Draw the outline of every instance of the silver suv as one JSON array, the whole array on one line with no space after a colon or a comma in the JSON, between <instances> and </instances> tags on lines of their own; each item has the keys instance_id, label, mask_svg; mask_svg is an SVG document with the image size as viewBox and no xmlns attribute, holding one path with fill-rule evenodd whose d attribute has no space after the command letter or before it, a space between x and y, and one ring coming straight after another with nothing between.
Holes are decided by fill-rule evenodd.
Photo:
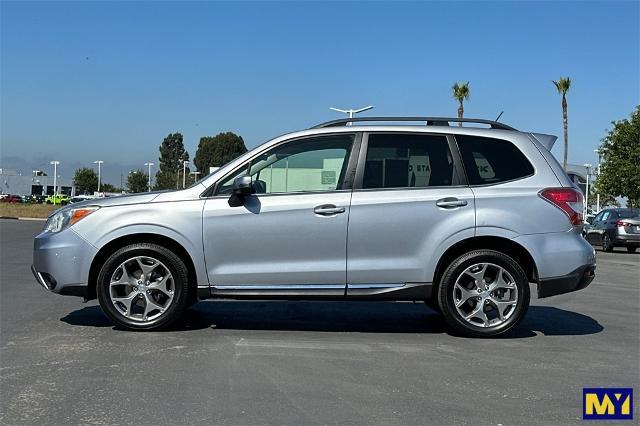
<instances>
[{"instance_id":1,"label":"silver suv","mask_svg":"<svg viewBox=\"0 0 640 426\"><path fill-rule=\"evenodd\" d=\"M594 278L595 252L581 236L583 199L550 152L555 136L520 132L504 124L485 120L418 117L369 117L333 121L273 139L229 163L187 189L87 201L60 209L49 217L43 232L35 238L33 272L39 284L56 293L98 300L105 314L117 325L132 329L154 329L170 325L195 301L210 298L251 299L312 299L424 301L442 314L454 332L474 336L496 335L510 330L524 317L529 305L531 283L536 283L538 298L584 289ZM476 127L449 127L452 122L475 123ZM399 125L403 122L420 122L416 125Z\"/></svg>"}]
</instances>

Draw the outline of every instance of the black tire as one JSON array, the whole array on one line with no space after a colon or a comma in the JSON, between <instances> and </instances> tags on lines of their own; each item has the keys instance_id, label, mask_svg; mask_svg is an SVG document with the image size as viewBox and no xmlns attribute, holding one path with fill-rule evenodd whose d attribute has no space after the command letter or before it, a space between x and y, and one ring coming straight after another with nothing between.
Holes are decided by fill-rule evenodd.
<instances>
[{"instance_id":1,"label":"black tire","mask_svg":"<svg viewBox=\"0 0 640 426\"><path fill-rule=\"evenodd\" d=\"M627 246L626 248L629 253L635 253L637 248L636 246Z\"/></svg>"},{"instance_id":2,"label":"black tire","mask_svg":"<svg viewBox=\"0 0 640 426\"><path fill-rule=\"evenodd\" d=\"M606 233L605 233L602 238L602 250L605 252L612 252L614 247L608 234Z\"/></svg>"},{"instance_id":3,"label":"black tire","mask_svg":"<svg viewBox=\"0 0 640 426\"><path fill-rule=\"evenodd\" d=\"M524 317L529 307L530 297L529 282L525 273L515 260L501 252L493 250L476 250L460 256L453 261L445 270L440 281L438 296L438 303L448 325L457 333L471 337L488 337L503 334L514 328ZM454 298L454 287L457 279L466 269L477 263L492 263L502 268L512 276L517 290L518 298L513 313L499 325L484 327L479 326L465 320L455 307Z\"/></svg>"},{"instance_id":4,"label":"black tire","mask_svg":"<svg viewBox=\"0 0 640 426\"><path fill-rule=\"evenodd\" d=\"M97 295L99 303L104 313L118 326L132 330L154 330L166 328L181 317L189 302L189 293L188 270L183 261L171 251L160 245L149 243L137 243L123 247L112 254L105 262L99 273L97 283ZM136 321L123 315L113 304L110 297L110 279L117 268L125 261L136 256L147 256L157 259L167 267L173 276L174 288L173 300L165 312L152 321L144 322Z\"/></svg>"}]
</instances>

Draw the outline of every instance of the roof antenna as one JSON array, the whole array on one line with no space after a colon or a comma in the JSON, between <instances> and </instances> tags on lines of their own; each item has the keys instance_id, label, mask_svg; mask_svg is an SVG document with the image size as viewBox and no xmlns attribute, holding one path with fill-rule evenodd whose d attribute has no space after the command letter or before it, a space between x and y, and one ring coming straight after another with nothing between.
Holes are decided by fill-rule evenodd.
<instances>
[{"instance_id":1,"label":"roof antenna","mask_svg":"<svg viewBox=\"0 0 640 426\"><path fill-rule=\"evenodd\" d=\"M503 115L504 111L504 110L500 112L500 113L494 121L498 122L501 116Z\"/></svg>"}]
</instances>

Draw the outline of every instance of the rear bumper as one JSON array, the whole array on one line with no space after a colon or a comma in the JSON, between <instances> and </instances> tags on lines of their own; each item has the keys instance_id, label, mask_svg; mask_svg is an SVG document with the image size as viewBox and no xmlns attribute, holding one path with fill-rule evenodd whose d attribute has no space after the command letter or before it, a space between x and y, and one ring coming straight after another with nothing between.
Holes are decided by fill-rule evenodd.
<instances>
[{"instance_id":1,"label":"rear bumper","mask_svg":"<svg viewBox=\"0 0 640 426\"><path fill-rule=\"evenodd\" d=\"M588 264L580 267L566 275L559 277L543 279L539 280L537 288L538 298L544 298L580 290L585 288L592 282L595 277L596 264Z\"/></svg>"},{"instance_id":2,"label":"rear bumper","mask_svg":"<svg viewBox=\"0 0 640 426\"><path fill-rule=\"evenodd\" d=\"M640 234L625 234L619 233L614 236L613 240L614 244L621 245L640 246Z\"/></svg>"}]
</instances>

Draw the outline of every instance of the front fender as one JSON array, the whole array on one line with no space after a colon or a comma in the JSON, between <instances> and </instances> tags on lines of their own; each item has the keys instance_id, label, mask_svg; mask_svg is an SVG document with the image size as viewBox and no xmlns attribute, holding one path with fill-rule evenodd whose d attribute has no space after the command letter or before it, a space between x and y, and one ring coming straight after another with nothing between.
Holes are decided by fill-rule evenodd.
<instances>
[{"instance_id":1,"label":"front fender","mask_svg":"<svg viewBox=\"0 0 640 426\"><path fill-rule=\"evenodd\" d=\"M208 281L204 261L202 233L202 209L204 205L204 199L174 202L150 203L135 205L104 207L75 225L74 230L98 250L117 239L137 234L154 234L169 238L182 246L189 255L195 267L197 281L199 285L208 285Z\"/></svg>"}]
</instances>

